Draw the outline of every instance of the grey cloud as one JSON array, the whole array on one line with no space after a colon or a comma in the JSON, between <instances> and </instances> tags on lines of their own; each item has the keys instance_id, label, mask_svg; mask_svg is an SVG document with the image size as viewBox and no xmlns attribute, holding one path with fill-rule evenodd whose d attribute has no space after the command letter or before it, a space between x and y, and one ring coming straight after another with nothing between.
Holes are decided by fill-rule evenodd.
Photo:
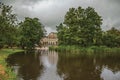
<instances>
[{"instance_id":1,"label":"grey cloud","mask_svg":"<svg viewBox=\"0 0 120 80\"><path fill-rule=\"evenodd\" d=\"M83 6L81 7L85 8L89 6L94 7L97 12L101 15L103 19L103 23L102 28L105 30L110 29L112 27L120 28L120 14L119 16L120 10L120 0L0 0L1 1L4 3L12 5L15 13L17 14L19 19L22 20L27 16L28 17L38 17L43 24L44 25L45 25L47 30L49 31L47 32L54 31L55 31L55 26L62 22L63 22L64 18L64 16L68 10L69 8L74 7Z\"/></svg>"},{"instance_id":2,"label":"grey cloud","mask_svg":"<svg viewBox=\"0 0 120 80\"><path fill-rule=\"evenodd\" d=\"M113 3L117 3L120 4L120 0L107 0Z\"/></svg>"}]
</instances>

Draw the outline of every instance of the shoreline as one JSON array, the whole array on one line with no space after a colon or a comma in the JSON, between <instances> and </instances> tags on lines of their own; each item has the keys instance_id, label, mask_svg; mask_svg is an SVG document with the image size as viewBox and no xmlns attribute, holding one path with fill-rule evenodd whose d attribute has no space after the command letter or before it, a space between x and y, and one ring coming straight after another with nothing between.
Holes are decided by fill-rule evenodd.
<instances>
[{"instance_id":1,"label":"shoreline","mask_svg":"<svg viewBox=\"0 0 120 80\"><path fill-rule=\"evenodd\" d=\"M120 48L114 47L112 48L104 46L93 46L87 47L73 46L67 46L62 45L58 46L52 46L48 48L51 50L55 50L59 52L64 52L62 51L66 52L71 53L74 55L74 54L78 54L90 56L116 56L120 55Z\"/></svg>"},{"instance_id":2,"label":"shoreline","mask_svg":"<svg viewBox=\"0 0 120 80\"><path fill-rule=\"evenodd\" d=\"M0 80L8 80L6 79L12 80L16 80L16 76L14 72L13 72L11 67L8 67L6 61L5 61L7 57L11 54L13 54L17 52L21 52L25 50L23 50L18 48L16 49L11 49L7 48L9 49L5 48L4 49L0 49Z\"/></svg>"}]
</instances>

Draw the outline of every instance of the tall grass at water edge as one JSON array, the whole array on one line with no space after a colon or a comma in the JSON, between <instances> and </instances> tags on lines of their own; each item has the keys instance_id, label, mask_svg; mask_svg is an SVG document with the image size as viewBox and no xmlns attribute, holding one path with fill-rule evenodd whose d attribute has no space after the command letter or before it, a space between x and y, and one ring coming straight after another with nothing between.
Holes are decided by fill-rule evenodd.
<instances>
[{"instance_id":1,"label":"tall grass at water edge","mask_svg":"<svg viewBox=\"0 0 120 80\"><path fill-rule=\"evenodd\" d=\"M119 56L120 58L120 48L115 47L113 48L108 47L104 46L93 46L87 47L73 46L67 46L61 45L63 46L52 46L48 48L51 50L55 50L59 52L66 52L74 54L78 54L90 56L103 56L101 57L110 56Z\"/></svg>"}]
</instances>

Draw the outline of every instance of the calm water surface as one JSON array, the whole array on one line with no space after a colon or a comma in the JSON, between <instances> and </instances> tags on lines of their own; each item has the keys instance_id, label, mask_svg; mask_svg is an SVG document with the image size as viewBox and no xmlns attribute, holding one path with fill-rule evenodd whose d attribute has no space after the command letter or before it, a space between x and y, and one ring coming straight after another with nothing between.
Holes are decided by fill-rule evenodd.
<instances>
[{"instance_id":1,"label":"calm water surface","mask_svg":"<svg viewBox=\"0 0 120 80\"><path fill-rule=\"evenodd\" d=\"M120 80L120 58L113 57L99 58L92 57L80 56L73 56L68 53L58 53L54 51L41 51L43 52L32 54L33 53L27 54L23 53L25 52L19 53L18 53L11 55L7 58L7 61L8 65L12 67L14 71L17 75L17 79L20 80Z\"/></svg>"}]
</instances>

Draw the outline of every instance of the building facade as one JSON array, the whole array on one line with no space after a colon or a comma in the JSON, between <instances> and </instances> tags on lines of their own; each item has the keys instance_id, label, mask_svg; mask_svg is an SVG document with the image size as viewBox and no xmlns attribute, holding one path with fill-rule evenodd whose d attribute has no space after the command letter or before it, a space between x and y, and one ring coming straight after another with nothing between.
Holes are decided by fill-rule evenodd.
<instances>
[{"instance_id":1,"label":"building facade","mask_svg":"<svg viewBox=\"0 0 120 80\"><path fill-rule=\"evenodd\" d=\"M43 46L48 45L57 45L58 44L58 40L57 35L55 32L51 32L48 36L43 37L40 41L40 42Z\"/></svg>"}]
</instances>

